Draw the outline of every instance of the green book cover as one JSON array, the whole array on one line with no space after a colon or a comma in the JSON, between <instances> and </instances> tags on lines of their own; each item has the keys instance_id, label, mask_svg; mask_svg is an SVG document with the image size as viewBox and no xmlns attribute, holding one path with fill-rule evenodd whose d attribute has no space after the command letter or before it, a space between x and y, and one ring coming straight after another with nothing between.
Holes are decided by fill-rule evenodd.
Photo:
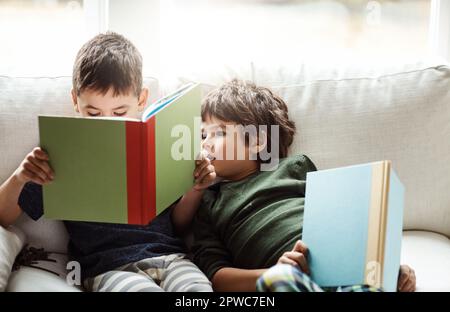
<instances>
[{"instance_id":1,"label":"green book cover","mask_svg":"<svg viewBox=\"0 0 450 312\"><path fill-rule=\"evenodd\" d=\"M194 134L200 135L200 112L201 98L200 87L196 84L188 84L145 109L141 120L122 118L95 118L39 116L39 125L40 145L50 156L49 163L55 173L55 180L51 183L43 186L44 215L51 219L116 223L146 224L172 204L193 186L192 172L195 166L195 156L199 149L200 141Z\"/></svg>"}]
</instances>

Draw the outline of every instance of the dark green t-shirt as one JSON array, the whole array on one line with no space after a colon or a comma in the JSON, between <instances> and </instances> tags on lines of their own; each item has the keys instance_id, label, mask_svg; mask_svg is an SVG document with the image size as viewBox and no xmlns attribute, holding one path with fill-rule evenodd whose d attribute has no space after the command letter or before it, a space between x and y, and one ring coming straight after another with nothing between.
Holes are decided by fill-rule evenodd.
<instances>
[{"instance_id":1,"label":"dark green t-shirt","mask_svg":"<svg viewBox=\"0 0 450 312\"><path fill-rule=\"evenodd\" d=\"M233 182L221 182L208 189L204 195L193 225L194 241L192 248L195 262L204 272L211 280L217 270L223 267L231 267L245 269L260 269L272 266L285 251L291 250L297 240L301 239L306 177L307 171L315 171L316 167L306 155L299 155L280 160L277 169L272 171L261 171L251 175L242 180Z\"/></svg>"}]
</instances>

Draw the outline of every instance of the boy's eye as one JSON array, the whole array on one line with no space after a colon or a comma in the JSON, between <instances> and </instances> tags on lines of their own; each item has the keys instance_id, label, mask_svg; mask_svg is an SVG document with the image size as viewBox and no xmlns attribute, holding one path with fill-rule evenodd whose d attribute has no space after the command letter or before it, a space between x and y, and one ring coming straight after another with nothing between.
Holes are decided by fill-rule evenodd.
<instances>
[{"instance_id":1,"label":"boy's eye","mask_svg":"<svg viewBox=\"0 0 450 312\"><path fill-rule=\"evenodd\" d=\"M203 140L207 139L205 138L207 137L205 133L202 133L201 135L201 139Z\"/></svg>"},{"instance_id":2,"label":"boy's eye","mask_svg":"<svg viewBox=\"0 0 450 312\"><path fill-rule=\"evenodd\" d=\"M88 112L88 115L93 117L98 116L101 114L99 113L94 113Z\"/></svg>"},{"instance_id":3,"label":"boy's eye","mask_svg":"<svg viewBox=\"0 0 450 312\"><path fill-rule=\"evenodd\" d=\"M219 131L216 131L215 135L218 136L225 136L226 132L225 134L225 131L221 130L217 130Z\"/></svg>"},{"instance_id":4,"label":"boy's eye","mask_svg":"<svg viewBox=\"0 0 450 312\"><path fill-rule=\"evenodd\" d=\"M128 112L124 111L126 112L114 112L114 115L117 116L123 116Z\"/></svg>"}]
</instances>

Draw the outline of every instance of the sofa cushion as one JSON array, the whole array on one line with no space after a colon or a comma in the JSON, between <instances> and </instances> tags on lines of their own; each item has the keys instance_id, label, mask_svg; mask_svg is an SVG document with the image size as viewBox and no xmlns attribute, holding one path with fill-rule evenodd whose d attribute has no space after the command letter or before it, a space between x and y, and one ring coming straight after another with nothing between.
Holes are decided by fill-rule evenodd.
<instances>
[{"instance_id":1,"label":"sofa cushion","mask_svg":"<svg viewBox=\"0 0 450 312\"><path fill-rule=\"evenodd\" d=\"M27 238L27 243L31 246L38 248L43 248L47 251L52 252L57 252L66 253L69 239L69 236L63 222L58 220L50 220L43 217L36 221L32 220L28 215L22 214L16 222L15 225L23 231Z\"/></svg>"},{"instance_id":2,"label":"sofa cushion","mask_svg":"<svg viewBox=\"0 0 450 312\"><path fill-rule=\"evenodd\" d=\"M415 271L417 284L416 291L450 291L450 248L450 240L442 235L430 232L422 231L405 231L403 234L402 244L401 263L411 266ZM58 273L59 276L39 269L27 267L23 267L12 273L8 284L7 291L82 291L82 288L69 285L65 279L67 272L65 268L67 260L67 257L63 255L51 255L51 257L56 259L58 263L52 264L44 263L41 261L37 265Z\"/></svg>"},{"instance_id":3,"label":"sofa cushion","mask_svg":"<svg viewBox=\"0 0 450 312\"><path fill-rule=\"evenodd\" d=\"M441 291L450 292L450 239L442 235L430 232L420 231L407 231L403 234L401 260L402 264L407 264L415 270L416 278L416 291Z\"/></svg>"},{"instance_id":4,"label":"sofa cushion","mask_svg":"<svg viewBox=\"0 0 450 312\"><path fill-rule=\"evenodd\" d=\"M23 267L16 271L12 272L6 291L11 292L79 292L83 291L82 288L73 285L69 285L66 280L62 278L44 270L28 267Z\"/></svg>"},{"instance_id":5,"label":"sofa cushion","mask_svg":"<svg viewBox=\"0 0 450 312\"><path fill-rule=\"evenodd\" d=\"M226 70L219 71L209 68L203 71L187 73L178 78L180 83L191 80L201 83L205 92L233 77L255 81L259 85L270 87L286 100L290 115L297 125L297 131L290 154L302 153L309 156L319 169L325 169L386 159L392 160L393 166L406 188L404 220L404 228L430 230L450 236L450 152L450 67L439 60L432 59L410 64L396 64L383 67L367 64L332 66L328 64L303 64L294 62L270 63L252 63L234 68L227 66Z\"/></svg>"}]
</instances>

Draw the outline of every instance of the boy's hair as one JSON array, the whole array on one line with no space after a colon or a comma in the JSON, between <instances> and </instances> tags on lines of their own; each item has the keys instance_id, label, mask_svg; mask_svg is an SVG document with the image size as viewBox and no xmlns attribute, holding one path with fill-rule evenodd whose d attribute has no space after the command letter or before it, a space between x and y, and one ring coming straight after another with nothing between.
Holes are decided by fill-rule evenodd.
<instances>
[{"instance_id":1,"label":"boy's hair","mask_svg":"<svg viewBox=\"0 0 450 312\"><path fill-rule=\"evenodd\" d=\"M74 63L72 80L73 88L77 96L86 89L95 90L105 95L111 87L114 96L125 95L132 91L139 97L142 89L142 56L134 45L127 39L121 35L113 32L108 32L105 34L99 34L90 40L82 46L77 55Z\"/></svg>"},{"instance_id":2,"label":"boy's hair","mask_svg":"<svg viewBox=\"0 0 450 312\"><path fill-rule=\"evenodd\" d=\"M279 130L278 138L279 136L278 144L279 158L287 157L289 146L292 144L295 131L295 123L289 119L287 105L283 100L269 89L265 87L257 86L252 82L233 79L233 80L212 91L207 95L202 104L201 115L203 121L208 117L214 117L224 121L232 122L244 126L253 125L257 128L262 125L267 127L267 151L272 151L271 143L277 143L272 141L271 125L277 125ZM267 162L261 160L258 153L258 161L263 162Z\"/></svg>"}]
</instances>

